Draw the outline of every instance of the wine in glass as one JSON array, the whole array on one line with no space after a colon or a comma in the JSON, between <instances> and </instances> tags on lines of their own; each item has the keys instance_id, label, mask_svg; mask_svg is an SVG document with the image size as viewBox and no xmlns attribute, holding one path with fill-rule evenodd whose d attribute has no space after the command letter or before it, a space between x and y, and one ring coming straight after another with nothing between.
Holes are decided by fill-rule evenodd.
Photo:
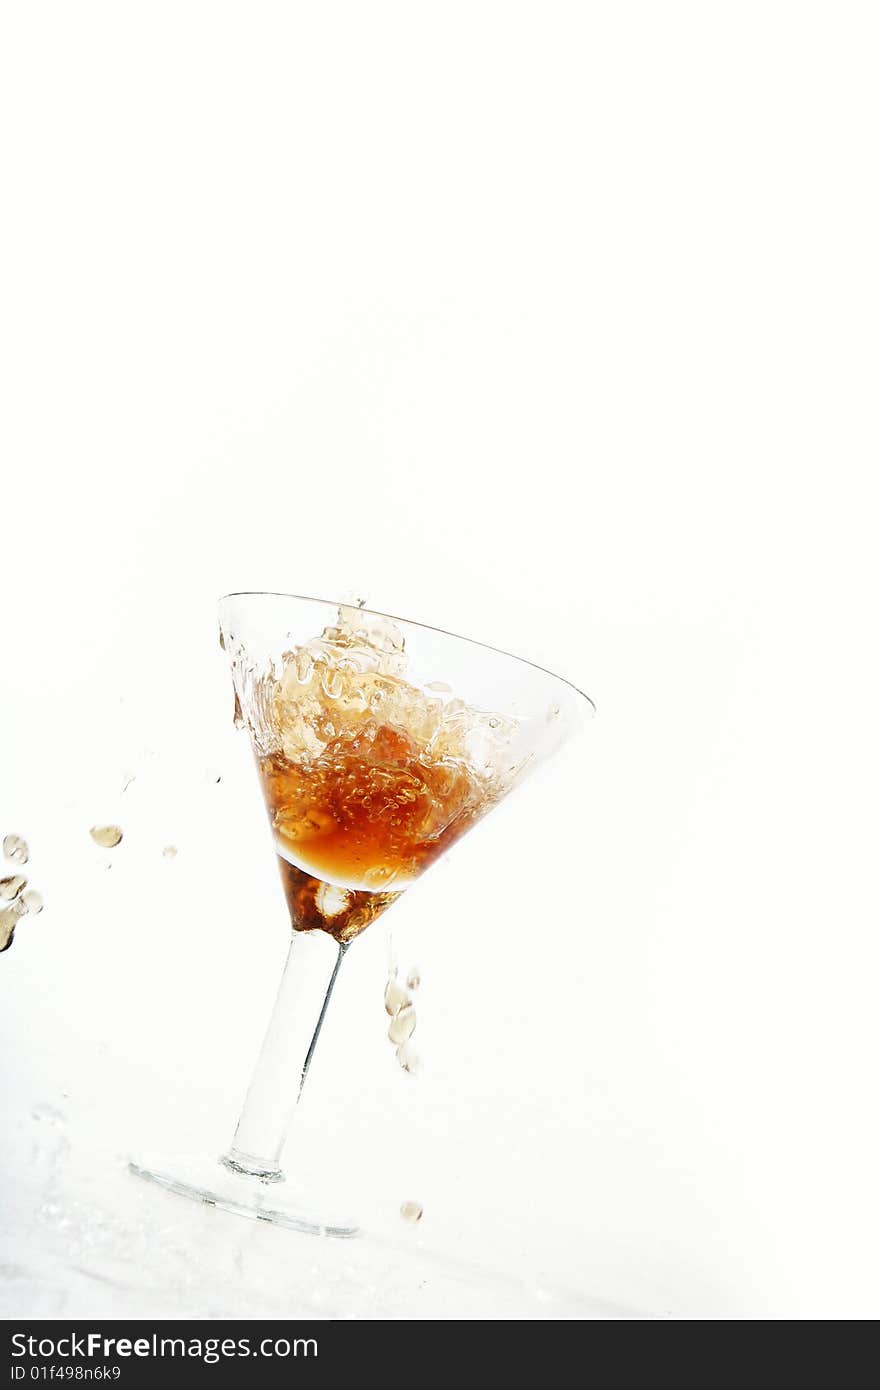
<instances>
[{"instance_id":1,"label":"wine in glass","mask_svg":"<svg viewBox=\"0 0 880 1390\"><path fill-rule=\"evenodd\" d=\"M273 1013L230 1149L218 1160L200 1156L131 1162L133 1172L182 1194L243 1214L310 1232L350 1236L358 1228L285 1177L280 1159L339 971L352 944L421 874L567 740L594 710L588 697L557 675L484 644L366 609L293 595L233 594L220 601L220 638L232 665L237 723L247 728L256 760L292 927L290 948Z\"/></svg>"}]
</instances>

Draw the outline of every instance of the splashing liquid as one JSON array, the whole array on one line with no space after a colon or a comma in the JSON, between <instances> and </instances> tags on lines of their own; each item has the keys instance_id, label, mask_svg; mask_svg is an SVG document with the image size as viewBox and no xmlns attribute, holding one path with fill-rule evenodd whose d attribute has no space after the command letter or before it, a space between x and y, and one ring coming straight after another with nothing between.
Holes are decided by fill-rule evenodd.
<instances>
[{"instance_id":1,"label":"splashing liquid","mask_svg":"<svg viewBox=\"0 0 880 1390\"><path fill-rule=\"evenodd\" d=\"M343 606L336 623L315 640L284 654L280 670L258 679L248 706L257 759L293 926L299 930L325 930L344 943L356 936L488 809L503 791L499 770L507 764L502 752L514 728L513 721L468 708L461 700L442 698L404 680L406 661L402 634L390 620Z\"/></svg>"}]
</instances>

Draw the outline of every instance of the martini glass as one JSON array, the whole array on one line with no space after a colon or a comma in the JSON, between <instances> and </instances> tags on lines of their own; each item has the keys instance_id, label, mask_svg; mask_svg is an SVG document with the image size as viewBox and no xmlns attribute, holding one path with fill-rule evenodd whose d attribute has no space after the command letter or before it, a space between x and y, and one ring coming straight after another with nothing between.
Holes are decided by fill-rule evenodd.
<instances>
[{"instance_id":1,"label":"martini glass","mask_svg":"<svg viewBox=\"0 0 880 1390\"><path fill-rule=\"evenodd\" d=\"M291 595L247 593L220 600L220 639L232 666L236 723L248 731L263 791L292 929L289 951L272 1015L230 1147L219 1159L201 1155L131 1161L131 1171L179 1194L240 1214L307 1232L340 1236L354 1235L358 1226L347 1214L284 1174L280 1159L345 954L373 921L398 901L409 885L564 743L594 711L590 699L563 678L490 646L364 608Z\"/></svg>"}]
</instances>

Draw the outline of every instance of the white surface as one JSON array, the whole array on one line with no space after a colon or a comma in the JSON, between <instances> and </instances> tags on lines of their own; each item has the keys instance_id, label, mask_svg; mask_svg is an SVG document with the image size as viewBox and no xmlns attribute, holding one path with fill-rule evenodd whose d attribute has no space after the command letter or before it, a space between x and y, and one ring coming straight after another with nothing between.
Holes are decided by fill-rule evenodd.
<instances>
[{"instance_id":1,"label":"white surface","mask_svg":"<svg viewBox=\"0 0 880 1390\"><path fill-rule=\"evenodd\" d=\"M46 908L2 958L4 1306L8 1314L329 1311L341 1316L508 1314L580 1295L660 1316L877 1316L876 1078L878 689L876 520L878 267L876 17L872 5L226 5L7 5L0 40L5 211L0 228L4 558L0 830L25 834ZM425 977L418 1037L429 1065L416 1086L394 1070L382 1032L382 935L353 951L303 1109L298 1158L350 1187L377 1234L354 1254L248 1226L133 1185L113 1165L129 1148L220 1147L228 1138L285 953L283 911L251 767L230 726L231 695L216 641L215 597L236 587L337 594L353 587L381 606L518 650L590 689L601 711L588 739L457 849L395 910L401 954L419 954ZM517 1280L470 1294L447 1273L452 1258ZM97 851L88 826L119 818L126 836L117 852ZM395 1212L411 1196L426 1207L411 1250Z\"/></svg>"}]
</instances>

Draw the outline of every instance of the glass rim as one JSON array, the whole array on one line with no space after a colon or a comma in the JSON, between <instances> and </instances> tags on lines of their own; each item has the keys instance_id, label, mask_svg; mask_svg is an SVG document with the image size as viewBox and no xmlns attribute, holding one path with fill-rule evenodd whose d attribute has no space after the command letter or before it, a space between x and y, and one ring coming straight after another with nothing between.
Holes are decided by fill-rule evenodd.
<instances>
[{"instance_id":1,"label":"glass rim","mask_svg":"<svg viewBox=\"0 0 880 1390\"><path fill-rule=\"evenodd\" d=\"M285 599L319 604L337 610L341 607L348 607L375 617L431 632L476 646L493 653L523 664L565 685L586 703L592 715L597 713L596 704L590 696L563 676L528 659L485 642L435 626L355 603L346 603L342 600L332 600L316 596L272 591L232 591L221 596L217 606L234 599L262 598Z\"/></svg>"}]
</instances>

